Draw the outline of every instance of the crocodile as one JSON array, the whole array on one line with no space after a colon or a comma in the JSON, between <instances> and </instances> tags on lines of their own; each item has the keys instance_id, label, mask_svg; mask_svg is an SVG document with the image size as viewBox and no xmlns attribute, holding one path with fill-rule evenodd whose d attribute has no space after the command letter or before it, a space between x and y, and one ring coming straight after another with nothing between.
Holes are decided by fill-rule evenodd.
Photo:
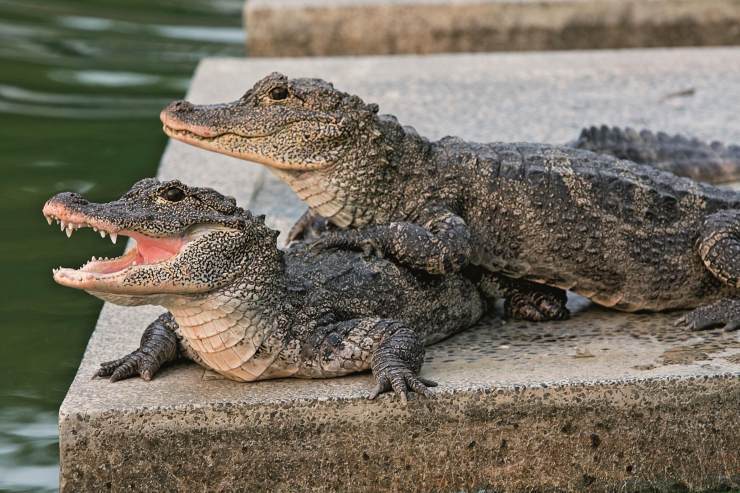
<instances>
[{"instance_id":1,"label":"crocodile","mask_svg":"<svg viewBox=\"0 0 740 493\"><path fill-rule=\"evenodd\" d=\"M277 232L264 225L264 216L256 216L237 206L234 199L209 188L190 187L176 180L143 179L114 202L92 203L77 193L59 193L44 204L43 213L51 225L55 220L68 235L86 226L114 240L123 235L135 240L126 253L115 259L92 259L79 269L55 268L52 278L63 286L79 289L119 305L161 305L168 310L145 329L138 349L117 360L103 363L95 375L115 381L138 375L149 381L161 366L184 357L236 381L252 381L285 377L328 378L371 369L377 383L369 397L392 390L405 402L410 391L426 395L436 383L419 376L425 347L475 324L486 308L474 284L463 275L434 276L404 268L388 260L363 257L360 253L343 250L312 252L303 244L293 244L285 253L276 246Z\"/></svg>"},{"instance_id":2,"label":"crocodile","mask_svg":"<svg viewBox=\"0 0 740 493\"><path fill-rule=\"evenodd\" d=\"M264 165L286 182L310 208L290 233L296 239L316 217L325 217L335 228L316 243L318 248L338 246L389 256L410 267L436 274L455 272L471 263L495 274L488 288L507 299L507 314L532 321L567 318L565 290L571 290L601 305L624 311L695 309L683 321L693 329L725 325L732 329L740 323L740 261L740 194L673 174L710 156L714 170L735 178L740 168L740 147L701 143L690 139L617 130L587 130L573 145L468 142L453 136L432 142L357 96L341 92L322 79L290 78L276 72L260 80L236 102L198 106L185 101L172 102L160 115L166 135L189 144ZM671 169L671 156L681 157ZM626 156L643 163L618 158Z\"/></svg>"}]
</instances>

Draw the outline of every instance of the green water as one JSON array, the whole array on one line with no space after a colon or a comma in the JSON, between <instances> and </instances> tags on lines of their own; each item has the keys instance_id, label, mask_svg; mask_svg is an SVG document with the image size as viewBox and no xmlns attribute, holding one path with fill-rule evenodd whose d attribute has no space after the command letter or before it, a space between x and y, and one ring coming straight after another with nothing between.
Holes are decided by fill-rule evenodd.
<instances>
[{"instance_id":1,"label":"green water","mask_svg":"<svg viewBox=\"0 0 740 493\"><path fill-rule=\"evenodd\" d=\"M49 228L40 212L45 199L62 190L80 191L94 200L108 200L122 194L137 178L154 175L165 141L158 118L159 109L172 99L182 97L197 61L204 56L242 56L244 37L240 17L243 0L57 0L0 0L0 216L3 224L0 239L0 314L0 491L51 491L58 488L57 410L74 375L101 305L92 297L53 284L50 270L58 265L78 265L92 255L118 255L124 245L114 246L85 229L69 240L56 228Z\"/></svg>"}]
</instances>

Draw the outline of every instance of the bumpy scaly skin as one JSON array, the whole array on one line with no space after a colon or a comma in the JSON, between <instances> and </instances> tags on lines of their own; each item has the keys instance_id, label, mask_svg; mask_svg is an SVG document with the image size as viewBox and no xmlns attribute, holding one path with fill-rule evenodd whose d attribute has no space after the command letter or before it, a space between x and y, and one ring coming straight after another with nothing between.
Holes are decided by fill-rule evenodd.
<instances>
[{"instance_id":1,"label":"bumpy scaly skin","mask_svg":"<svg viewBox=\"0 0 740 493\"><path fill-rule=\"evenodd\" d=\"M333 231L321 240L320 247L339 246L383 253L411 266L437 274L458 270L469 262L509 278L577 292L602 305L628 311L691 308L738 295L738 287L715 273L735 271L738 236L713 230L702 232L703 224L715 215L740 208L740 194L694 182L648 166L569 146L522 143L473 143L450 137L432 143L387 115L377 115L377 105L365 105L359 98L337 91L328 83L313 79L289 79L274 73L257 83L240 101L207 107L175 102L161 114L168 135L200 147L265 164L289 184L314 212L347 231ZM682 155L681 139L657 137L654 141L643 135L639 155L647 161L653 152L661 161ZM504 293L524 318L559 318L559 307L545 307L557 315L542 317L541 296L524 296L521 283L516 292ZM696 249L705 249L715 234L724 236L704 262ZM707 146L734 166L736 149ZM557 303L565 298L559 293L543 304ZM685 170L680 158L672 171ZM614 146L607 145L599 150L614 152Z\"/></svg>"},{"instance_id":2,"label":"bumpy scaly skin","mask_svg":"<svg viewBox=\"0 0 740 493\"><path fill-rule=\"evenodd\" d=\"M369 397L393 389L404 402L409 391L425 394L434 383L419 377L425 346L475 324L485 308L475 285L461 274L440 278L412 271L387 260L368 258L348 250L312 252L303 244L295 244L284 254L275 245L277 233L264 226L264 220L236 207L233 200L209 189L189 187L176 181L162 183L143 179L118 201L96 205L75 194L59 194L46 203L45 213L68 222L108 225L150 245L185 237L181 250L169 260L128 267L121 273L63 269L55 272L55 279L64 285L83 289L103 299L123 305L158 304L169 310L146 329L139 349L116 361L103 363L97 375L117 380L137 375L149 380L160 366L183 356L235 380L248 381L279 377L325 378L371 369L378 383ZM168 200L173 188L178 190L176 203Z\"/></svg>"}]
</instances>

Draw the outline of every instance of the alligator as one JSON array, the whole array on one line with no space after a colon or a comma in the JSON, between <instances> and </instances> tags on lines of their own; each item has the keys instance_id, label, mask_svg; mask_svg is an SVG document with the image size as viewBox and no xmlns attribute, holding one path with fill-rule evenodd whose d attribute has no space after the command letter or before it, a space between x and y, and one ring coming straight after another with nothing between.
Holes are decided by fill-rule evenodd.
<instances>
[{"instance_id":1,"label":"alligator","mask_svg":"<svg viewBox=\"0 0 740 493\"><path fill-rule=\"evenodd\" d=\"M55 220L68 235L86 226L114 240L123 234L135 242L120 258L108 259L93 258L79 269L55 268L53 278L61 285L79 289L119 305L161 305L168 310L145 329L138 349L117 360L103 363L95 375L115 381L138 375L149 381L162 365L185 357L236 381L251 381L283 377L328 378L371 369L377 383L369 397L392 390L405 402L409 391L427 395L436 383L419 376L425 347L475 324L486 308L476 286L463 275L434 276L404 268L388 260L364 257L361 253L342 250L312 252L303 244L294 244L285 253L276 247L277 232L264 225L264 216L255 216L236 205L236 201L209 188L190 187L180 182L143 179L116 201L94 204L78 194L67 192L55 195L42 208L50 225Z\"/></svg>"},{"instance_id":2,"label":"alligator","mask_svg":"<svg viewBox=\"0 0 740 493\"><path fill-rule=\"evenodd\" d=\"M295 239L321 215L335 227L316 242L317 249L336 246L389 256L410 267L436 274L455 272L472 263L496 275L487 284L493 295L505 297L508 315L529 320L561 319L567 317L565 290L571 290L601 305L624 311L655 311L696 308L683 321L694 330L721 325L734 329L740 322L740 194L676 175L702 163L727 178L740 175L740 148L676 137L610 129L587 129L573 145L556 145L529 143L476 143L449 136L433 143L357 96L342 92L320 79L291 79L276 72L257 82L237 102L197 106L186 101L173 102L160 114L166 135L196 146L265 165L293 189L310 208L290 233Z\"/></svg>"}]
</instances>

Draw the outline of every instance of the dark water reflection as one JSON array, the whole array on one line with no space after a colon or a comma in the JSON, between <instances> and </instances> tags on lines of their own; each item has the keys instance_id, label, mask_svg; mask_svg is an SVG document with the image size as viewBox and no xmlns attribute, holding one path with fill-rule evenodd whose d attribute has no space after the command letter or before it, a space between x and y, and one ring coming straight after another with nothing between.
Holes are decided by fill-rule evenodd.
<instances>
[{"instance_id":1,"label":"dark water reflection","mask_svg":"<svg viewBox=\"0 0 740 493\"><path fill-rule=\"evenodd\" d=\"M243 55L242 0L88 0L0 0L0 216L3 222L0 237L0 314L0 491L44 491L57 489L58 467L57 410L76 369L101 304L91 297L55 285L51 280L50 269L58 265L78 265L92 255L118 255L123 245L113 246L88 231L79 231L71 242L60 232L49 228L39 212L44 201L56 191L73 190L86 193L95 200L107 200L123 192L137 178L154 174L165 141L157 116L164 103L183 95L196 62L204 56L236 56Z\"/></svg>"}]
</instances>

